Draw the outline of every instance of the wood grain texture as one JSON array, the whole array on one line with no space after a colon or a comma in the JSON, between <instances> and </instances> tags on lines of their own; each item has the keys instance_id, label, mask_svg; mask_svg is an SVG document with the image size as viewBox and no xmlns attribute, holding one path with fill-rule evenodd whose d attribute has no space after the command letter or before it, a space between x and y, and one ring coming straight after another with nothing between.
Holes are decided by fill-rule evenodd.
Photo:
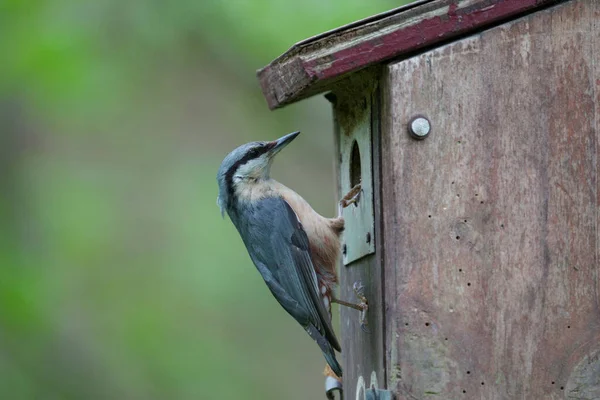
<instances>
[{"instance_id":1,"label":"wood grain texture","mask_svg":"<svg viewBox=\"0 0 600 400\"><path fill-rule=\"evenodd\" d=\"M356 302L353 286L355 282L362 282L369 302L368 321L370 332L366 333L360 328L359 311L340 306L343 366L344 376L344 395L346 399L355 399L357 388L362 381L367 389L372 383L377 387L384 385L385 379L383 336L385 332L380 328L385 325L382 304L384 291L383 286L382 266L383 248L380 244L381 232L381 195L376 190L373 195L375 223L373 239L377 249L375 253L362 258L346 266L340 266L340 298L347 301ZM340 136L345 134L341 126L345 126L345 129L353 129L353 125L348 123L348 114L357 114L360 110L351 110L355 107L363 108L363 101L356 101L358 93L349 94L339 90L334 97L334 103L335 137L336 151L339 155ZM379 95L377 91L367 90L361 94L370 98L372 123L371 130L373 145L373 159L380 160L379 149ZM373 164L373 188L380 188L380 169L378 163ZM338 182L338 193L340 193L341 182ZM338 164L337 177L341 176Z\"/></svg>"},{"instance_id":2,"label":"wood grain texture","mask_svg":"<svg viewBox=\"0 0 600 400\"><path fill-rule=\"evenodd\" d=\"M600 303L598 211L600 196L598 189L598 122L600 118L600 1L578 0L559 5L389 66L384 73L382 136L382 220L385 244L386 373L389 387L396 391L398 399L442 398L447 399L600 399ZM433 133L423 141L412 140L406 132L408 122L415 114L424 114L432 121Z\"/></svg>"},{"instance_id":3,"label":"wood grain texture","mask_svg":"<svg viewBox=\"0 0 600 400\"><path fill-rule=\"evenodd\" d=\"M288 51L257 72L258 79L269 107L273 109L330 89L331 84L350 73L358 71L371 65L395 58L401 57L437 43L480 29L559 2L564 0L433 0L420 1L348 26L295 45Z\"/></svg>"}]
</instances>

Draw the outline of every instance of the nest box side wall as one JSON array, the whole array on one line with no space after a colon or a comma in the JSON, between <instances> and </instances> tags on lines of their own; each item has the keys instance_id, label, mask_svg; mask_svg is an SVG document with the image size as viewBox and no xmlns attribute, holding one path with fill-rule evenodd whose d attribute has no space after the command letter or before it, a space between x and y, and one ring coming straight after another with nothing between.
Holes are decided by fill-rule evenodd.
<instances>
[{"instance_id":1,"label":"nest box side wall","mask_svg":"<svg viewBox=\"0 0 600 400\"><path fill-rule=\"evenodd\" d=\"M386 384L400 400L439 395L445 398L529 398L533 399L598 398L600 394L600 283L598 261L599 238L598 143L600 112L600 3L592 0L578 0L562 4L388 66L382 79L383 109L381 148L381 221L384 239ZM406 133L408 121L417 114L426 115L434 129L428 138L417 142Z\"/></svg>"},{"instance_id":2,"label":"nest box side wall","mask_svg":"<svg viewBox=\"0 0 600 400\"><path fill-rule=\"evenodd\" d=\"M384 325L382 268L383 252L381 226L381 211L379 151L379 130L380 96L377 87L377 73L367 72L352 77L338 84L331 94L327 96L332 103L334 118L334 140L337 154L336 165L338 181L338 194L342 195L352 184L349 179L353 174L349 171L340 171L340 168L351 169L354 159L341 153L351 151L348 138L356 137L361 143L360 166L363 181L369 173L371 183L361 195L356 211L363 212L369 208L373 214L370 225L359 229L367 251L340 266L340 298L351 301L356 299L353 289L354 283L361 283L369 301L368 322L369 332L364 332L359 325L359 311L345 307L340 307L342 351L344 374L344 396L351 399L364 397L365 390L373 385L378 388L385 385L383 325ZM350 246L347 235L357 233L349 230L344 233L344 243ZM372 157L365 157L365 150L370 150ZM361 202L370 202L369 207L365 207ZM359 219L363 223L369 219ZM351 252L347 250L346 258Z\"/></svg>"}]
</instances>

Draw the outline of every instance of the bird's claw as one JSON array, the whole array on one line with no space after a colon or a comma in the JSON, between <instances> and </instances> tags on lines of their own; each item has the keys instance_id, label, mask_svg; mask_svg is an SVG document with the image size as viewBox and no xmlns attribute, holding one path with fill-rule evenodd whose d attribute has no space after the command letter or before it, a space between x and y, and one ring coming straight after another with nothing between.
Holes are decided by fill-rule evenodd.
<instances>
[{"instance_id":1,"label":"bird's claw","mask_svg":"<svg viewBox=\"0 0 600 400\"><path fill-rule=\"evenodd\" d=\"M353 289L356 295L359 300L359 304L358 304L361 309L360 314L360 324L361 328L365 333L369 333L368 326L367 314L368 310L368 303L367 299L364 294L364 289L365 289L364 285L360 282L354 282Z\"/></svg>"},{"instance_id":2,"label":"bird's claw","mask_svg":"<svg viewBox=\"0 0 600 400\"><path fill-rule=\"evenodd\" d=\"M362 301L359 305L363 308L362 309L360 313L360 324L362 331L366 333L370 333L369 329L368 328L368 322L367 318L368 304L366 303L362 303Z\"/></svg>"},{"instance_id":3,"label":"bird's claw","mask_svg":"<svg viewBox=\"0 0 600 400\"><path fill-rule=\"evenodd\" d=\"M358 281L353 284L353 290L357 297L362 301L362 300L366 301L366 299L364 296L364 292L365 286L359 281Z\"/></svg>"},{"instance_id":4,"label":"bird's claw","mask_svg":"<svg viewBox=\"0 0 600 400\"><path fill-rule=\"evenodd\" d=\"M326 395L327 399L331 400L335 400L335 392L338 391L339 393L339 400L343 400L343 393L342 382L330 376L327 376L325 382L325 387Z\"/></svg>"},{"instance_id":5,"label":"bird's claw","mask_svg":"<svg viewBox=\"0 0 600 400\"><path fill-rule=\"evenodd\" d=\"M347 207L352 204L356 204L359 200L362 187L361 186L361 182L350 189L348 193L340 200L339 205L339 214L341 217L342 209Z\"/></svg>"}]
</instances>

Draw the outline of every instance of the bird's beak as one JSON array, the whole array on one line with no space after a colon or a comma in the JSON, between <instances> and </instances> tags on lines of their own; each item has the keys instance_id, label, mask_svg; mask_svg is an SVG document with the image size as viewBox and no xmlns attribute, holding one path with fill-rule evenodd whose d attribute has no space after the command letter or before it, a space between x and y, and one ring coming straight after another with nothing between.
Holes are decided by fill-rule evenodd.
<instances>
[{"instance_id":1,"label":"bird's beak","mask_svg":"<svg viewBox=\"0 0 600 400\"><path fill-rule=\"evenodd\" d=\"M270 145L272 146L269 152L273 156L283 149L286 146L297 137L300 133L300 131L296 131L296 132L291 133L284 136L275 141L271 142Z\"/></svg>"}]
</instances>

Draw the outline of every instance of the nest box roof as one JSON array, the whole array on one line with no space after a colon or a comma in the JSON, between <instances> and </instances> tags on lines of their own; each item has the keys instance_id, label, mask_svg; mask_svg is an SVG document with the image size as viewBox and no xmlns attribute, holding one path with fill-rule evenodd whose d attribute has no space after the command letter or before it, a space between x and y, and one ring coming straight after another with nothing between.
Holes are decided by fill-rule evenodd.
<instances>
[{"instance_id":1,"label":"nest box roof","mask_svg":"<svg viewBox=\"0 0 600 400\"><path fill-rule=\"evenodd\" d=\"M285 53L257 72L261 87L269 107L273 109L281 107L307 97L329 90L332 83L349 74L375 64L402 57L444 41L495 25L533 11L569 0L418 0L405 6L373 16L305 40L294 45Z\"/></svg>"}]
</instances>

